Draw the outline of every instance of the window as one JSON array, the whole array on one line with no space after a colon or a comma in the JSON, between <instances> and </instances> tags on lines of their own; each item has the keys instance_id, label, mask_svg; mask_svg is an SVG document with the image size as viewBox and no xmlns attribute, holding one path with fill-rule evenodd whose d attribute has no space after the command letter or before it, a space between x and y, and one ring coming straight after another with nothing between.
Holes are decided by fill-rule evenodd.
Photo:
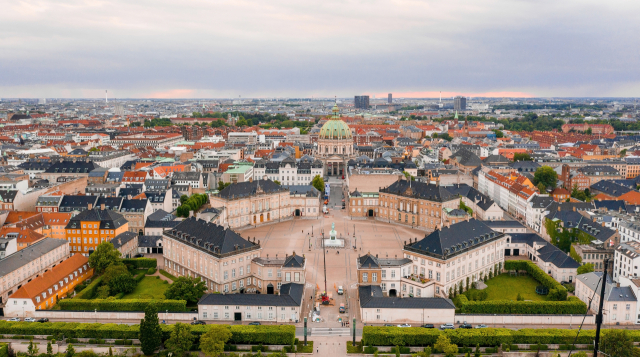
<instances>
[{"instance_id":1,"label":"window","mask_svg":"<svg viewBox=\"0 0 640 357\"><path fill-rule=\"evenodd\" d=\"M386 270L382 270L381 274L381 278L384 279L386 278Z\"/></svg>"},{"instance_id":2,"label":"window","mask_svg":"<svg viewBox=\"0 0 640 357\"><path fill-rule=\"evenodd\" d=\"M381 289L382 291L386 291L386 283L381 283Z\"/></svg>"},{"instance_id":3,"label":"window","mask_svg":"<svg viewBox=\"0 0 640 357\"><path fill-rule=\"evenodd\" d=\"M395 270L391 270L391 278L395 278L396 277L396 273Z\"/></svg>"},{"instance_id":4,"label":"window","mask_svg":"<svg viewBox=\"0 0 640 357\"><path fill-rule=\"evenodd\" d=\"M368 273L363 273L362 276L362 281L364 282L368 282Z\"/></svg>"},{"instance_id":5,"label":"window","mask_svg":"<svg viewBox=\"0 0 640 357\"><path fill-rule=\"evenodd\" d=\"M377 273L372 273L372 282L377 282Z\"/></svg>"},{"instance_id":6,"label":"window","mask_svg":"<svg viewBox=\"0 0 640 357\"><path fill-rule=\"evenodd\" d=\"M291 274L292 273L289 272L285 273L285 280L286 282L290 282L291 280Z\"/></svg>"}]
</instances>

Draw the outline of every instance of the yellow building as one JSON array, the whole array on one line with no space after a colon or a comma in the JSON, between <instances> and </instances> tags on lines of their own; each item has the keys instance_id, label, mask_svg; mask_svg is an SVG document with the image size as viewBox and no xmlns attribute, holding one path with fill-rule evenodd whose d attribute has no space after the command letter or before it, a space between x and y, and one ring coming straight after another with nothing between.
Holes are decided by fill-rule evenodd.
<instances>
[{"instance_id":1,"label":"yellow building","mask_svg":"<svg viewBox=\"0 0 640 357\"><path fill-rule=\"evenodd\" d=\"M66 231L65 228L69 222L72 216L72 213L59 213L42 213L44 225L43 225L41 233L47 237L51 238L60 239L67 239Z\"/></svg>"},{"instance_id":2,"label":"yellow building","mask_svg":"<svg viewBox=\"0 0 640 357\"><path fill-rule=\"evenodd\" d=\"M121 233L128 231L128 221L120 214L112 210L102 209L93 209L81 212L70 220L66 227L66 237L69 242L71 253L80 252L86 256L96 248L99 244L112 239Z\"/></svg>"}]
</instances>

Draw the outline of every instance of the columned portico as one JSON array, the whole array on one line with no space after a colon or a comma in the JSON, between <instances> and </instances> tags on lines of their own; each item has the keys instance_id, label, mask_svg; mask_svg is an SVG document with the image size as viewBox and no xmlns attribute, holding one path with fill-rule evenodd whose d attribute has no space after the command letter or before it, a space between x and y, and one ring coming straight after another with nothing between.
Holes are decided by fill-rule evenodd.
<instances>
[{"instance_id":1,"label":"columned portico","mask_svg":"<svg viewBox=\"0 0 640 357\"><path fill-rule=\"evenodd\" d=\"M328 122L324 124L320 132L317 144L316 153L316 158L323 162L324 172L325 176L341 176L346 175L347 162L351 159L355 159L355 153L353 139L349 126L345 122L340 119L339 110L336 103L333 108L333 116Z\"/></svg>"}]
</instances>

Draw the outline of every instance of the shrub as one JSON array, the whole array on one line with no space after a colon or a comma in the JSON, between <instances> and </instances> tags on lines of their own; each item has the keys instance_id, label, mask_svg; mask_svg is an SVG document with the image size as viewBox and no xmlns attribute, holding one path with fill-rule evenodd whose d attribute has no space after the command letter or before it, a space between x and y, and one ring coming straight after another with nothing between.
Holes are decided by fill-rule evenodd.
<instances>
[{"instance_id":1,"label":"shrub","mask_svg":"<svg viewBox=\"0 0 640 357\"><path fill-rule=\"evenodd\" d=\"M355 346L353 345L351 341L347 341L347 353L362 353L363 351L362 345L362 341L357 341Z\"/></svg>"},{"instance_id":2,"label":"shrub","mask_svg":"<svg viewBox=\"0 0 640 357\"><path fill-rule=\"evenodd\" d=\"M98 277L98 278L93 279L93 281L88 285L83 290L76 294L74 298L79 299L90 299L94 297L102 281L102 277Z\"/></svg>"},{"instance_id":3,"label":"shrub","mask_svg":"<svg viewBox=\"0 0 640 357\"><path fill-rule=\"evenodd\" d=\"M174 281L178 278L169 273L164 270L160 269L160 274L161 274L170 279L173 281Z\"/></svg>"},{"instance_id":4,"label":"shrub","mask_svg":"<svg viewBox=\"0 0 640 357\"><path fill-rule=\"evenodd\" d=\"M130 258L126 259L123 259L122 262L126 265L131 265L137 269L142 268L157 268L157 260L152 258Z\"/></svg>"},{"instance_id":5,"label":"shrub","mask_svg":"<svg viewBox=\"0 0 640 357\"><path fill-rule=\"evenodd\" d=\"M101 311L144 311L147 305L151 303L156 305L157 309L160 311L168 310L174 312L181 312L186 311L186 300L161 300L139 299L128 299L124 300L110 299L96 299L92 300L78 299L66 299L58 302L58 306L60 306L61 310L69 310L92 311L96 310Z\"/></svg>"},{"instance_id":6,"label":"shrub","mask_svg":"<svg viewBox=\"0 0 640 357\"><path fill-rule=\"evenodd\" d=\"M457 306L462 314L568 314L572 314L576 315L585 314L587 310L586 304L576 297L572 296L566 301L520 301L502 300L480 301L468 301L467 297L463 295L457 298Z\"/></svg>"},{"instance_id":7,"label":"shrub","mask_svg":"<svg viewBox=\"0 0 640 357\"><path fill-rule=\"evenodd\" d=\"M147 273L147 275L151 275L155 274L156 270L156 268L149 268L147 271L146 275Z\"/></svg>"}]
</instances>

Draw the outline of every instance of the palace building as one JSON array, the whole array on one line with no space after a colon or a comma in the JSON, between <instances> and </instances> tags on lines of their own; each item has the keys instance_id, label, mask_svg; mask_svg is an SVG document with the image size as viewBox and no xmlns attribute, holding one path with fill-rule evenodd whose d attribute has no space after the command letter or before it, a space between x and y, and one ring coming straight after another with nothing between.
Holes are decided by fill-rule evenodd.
<instances>
[{"instance_id":1,"label":"palace building","mask_svg":"<svg viewBox=\"0 0 640 357\"><path fill-rule=\"evenodd\" d=\"M321 129L317 142L315 157L323 163L325 176L343 176L346 172L347 164L350 159L355 159L356 157L352 134L349 127L344 121L340 119L339 110L336 102L332 110L333 114L332 118L325 123Z\"/></svg>"}]
</instances>

